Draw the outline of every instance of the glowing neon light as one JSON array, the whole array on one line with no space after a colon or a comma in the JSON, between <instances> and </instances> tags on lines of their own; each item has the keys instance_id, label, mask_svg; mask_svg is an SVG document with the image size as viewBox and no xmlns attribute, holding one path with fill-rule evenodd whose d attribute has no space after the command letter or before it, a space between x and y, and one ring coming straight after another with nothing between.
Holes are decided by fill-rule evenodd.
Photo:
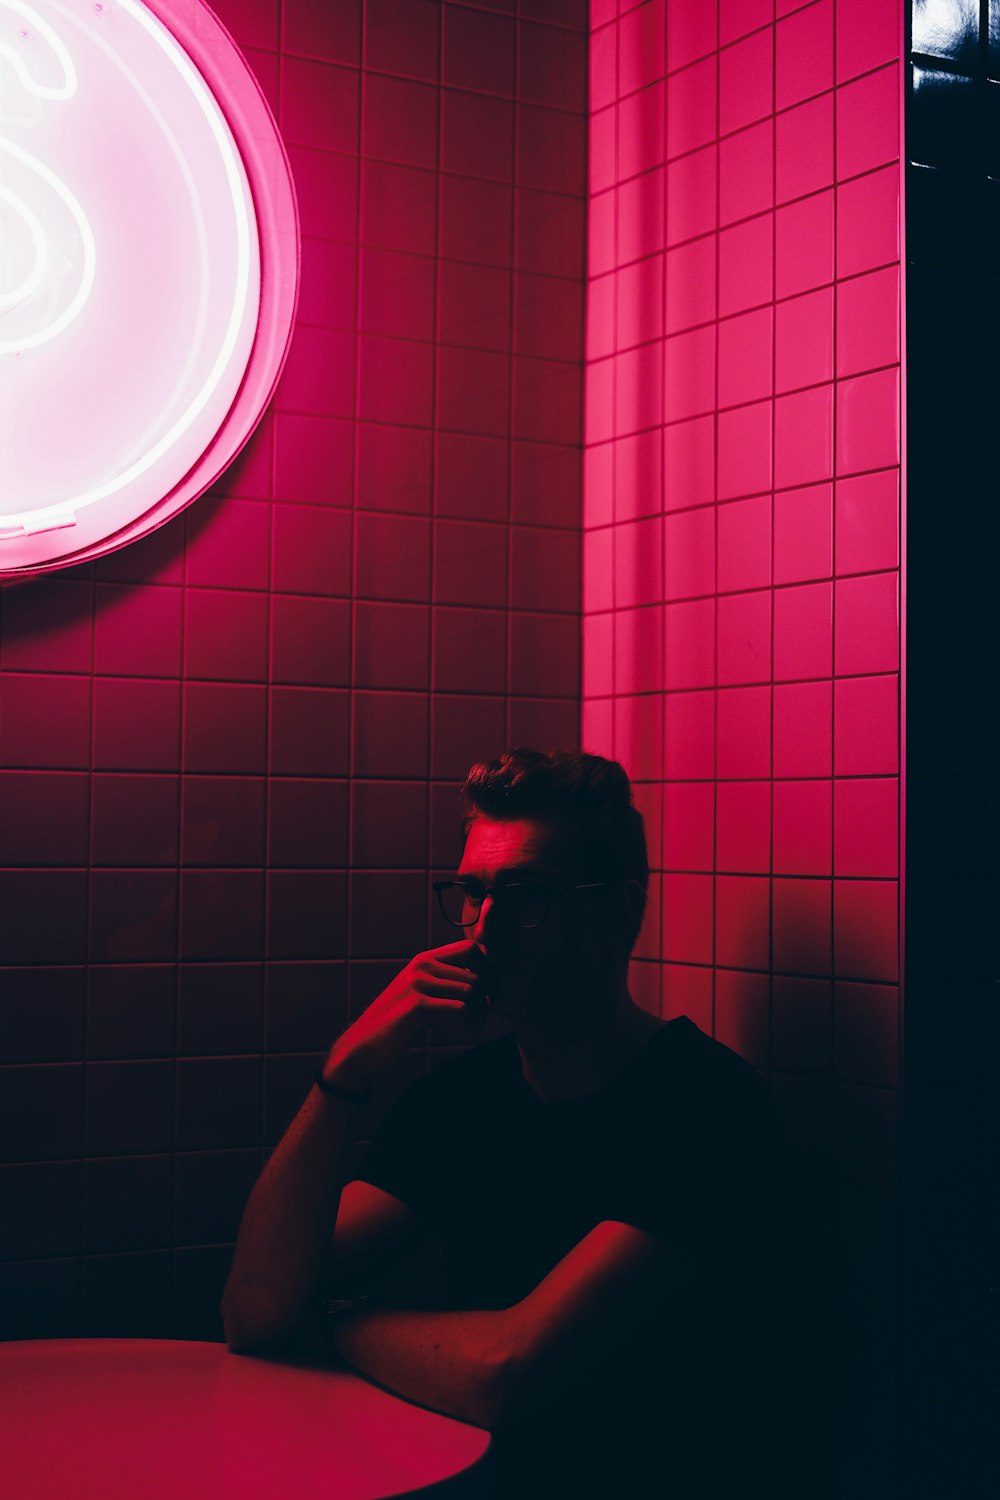
<instances>
[{"instance_id":1,"label":"glowing neon light","mask_svg":"<svg viewBox=\"0 0 1000 1500\"><path fill-rule=\"evenodd\" d=\"M166 430L153 437L115 473L53 502L0 515L0 542L73 525L79 513L126 491L170 454L198 421L227 377L230 387L235 376L231 368L239 345L245 360L248 318L256 312L250 301L252 288L256 296L256 233L242 160L217 102L198 71L166 26L138 0L115 0L116 23L125 15L146 34L181 82L208 131L222 169L231 214L232 264L227 266L228 314L208 370L198 377L201 383ZM0 340L0 356L29 359L73 325L92 295L103 256L104 278L114 273L84 207L60 175L39 156L5 136L0 136L0 162L12 160L62 204L73 226L79 283L69 304L40 327ZM10 63L28 96L77 111L87 108L78 70L68 42L23 0L0 0L0 10L20 18L48 45L62 70L58 84L41 84L17 47L0 41L0 63ZM16 284L0 293L0 319L41 296L54 258L42 211L20 192L0 181L0 205L20 220L30 255L29 268ZM171 148L182 175L188 174L183 150L168 121L127 62L115 54L114 62ZM111 56L114 42L88 36L96 48ZM174 393L181 392L192 354L175 380ZM86 128L86 115L77 115L75 129ZM97 4L90 9L97 18L105 8ZM200 234L200 220L195 225L195 238ZM79 16L72 21L82 30Z\"/></svg>"}]
</instances>

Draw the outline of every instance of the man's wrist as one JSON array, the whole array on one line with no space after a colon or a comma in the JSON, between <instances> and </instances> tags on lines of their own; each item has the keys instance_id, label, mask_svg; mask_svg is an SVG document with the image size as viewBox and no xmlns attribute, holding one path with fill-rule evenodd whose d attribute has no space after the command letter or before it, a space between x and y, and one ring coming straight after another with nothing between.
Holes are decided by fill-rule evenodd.
<instances>
[{"instance_id":1,"label":"man's wrist","mask_svg":"<svg viewBox=\"0 0 1000 1500\"><path fill-rule=\"evenodd\" d=\"M318 1070L316 1076L316 1083L323 1091L355 1099L360 1103L366 1102L372 1093L371 1082L361 1071L351 1065L350 1060L338 1059L331 1053Z\"/></svg>"}]
</instances>

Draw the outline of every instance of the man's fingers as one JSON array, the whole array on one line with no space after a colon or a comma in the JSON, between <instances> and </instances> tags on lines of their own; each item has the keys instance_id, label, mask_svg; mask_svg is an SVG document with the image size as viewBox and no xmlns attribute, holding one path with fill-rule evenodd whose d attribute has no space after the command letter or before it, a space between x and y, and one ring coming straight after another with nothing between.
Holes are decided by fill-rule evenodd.
<instances>
[{"instance_id":1,"label":"man's fingers","mask_svg":"<svg viewBox=\"0 0 1000 1500\"><path fill-rule=\"evenodd\" d=\"M457 980L467 983L474 983L479 981L480 977L476 970L467 967L429 960L423 969L428 977L444 982L453 982Z\"/></svg>"},{"instance_id":2,"label":"man's fingers","mask_svg":"<svg viewBox=\"0 0 1000 1500\"><path fill-rule=\"evenodd\" d=\"M461 941L443 946L429 951L428 956L431 961L438 961L447 965L463 967L468 966L469 961L478 950L475 942L467 938Z\"/></svg>"},{"instance_id":3,"label":"man's fingers","mask_svg":"<svg viewBox=\"0 0 1000 1500\"><path fill-rule=\"evenodd\" d=\"M467 980L451 976L455 974L454 970L447 975L429 977L417 983L414 987L420 995L426 998L452 998L461 1001L473 995L477 988L474 976L470 974Z\"/></svg>"}]
</instances>

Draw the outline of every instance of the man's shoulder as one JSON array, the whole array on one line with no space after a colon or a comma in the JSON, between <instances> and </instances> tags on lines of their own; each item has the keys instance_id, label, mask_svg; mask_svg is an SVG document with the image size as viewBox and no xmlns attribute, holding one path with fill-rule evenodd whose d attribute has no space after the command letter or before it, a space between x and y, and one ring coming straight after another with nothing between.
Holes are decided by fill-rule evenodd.
<instances>
[{"instance_id":1,"label":"man's shoulder","mask_svg":"<svg viewBox=\"0 0 1000 1500\"><path fill-rule=\"evenodd\" d=\"M679 1104L697 1103L699 1108L715 1109L726 1103L736 1109L767 1113L771 1106L769 1090L754 1067L735 1050L703 1031L686 1015L671 1020L653 1036L650 1046L650 1071L657 1081L655 1096L666 1102L672 1100Z\"/></svg>"}]
</instances>

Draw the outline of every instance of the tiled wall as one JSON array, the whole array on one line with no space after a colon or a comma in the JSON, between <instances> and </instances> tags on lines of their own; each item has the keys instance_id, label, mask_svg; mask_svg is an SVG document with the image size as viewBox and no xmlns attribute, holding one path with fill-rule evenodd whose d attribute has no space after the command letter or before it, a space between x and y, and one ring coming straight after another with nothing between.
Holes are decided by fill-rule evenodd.
<instances>
[{"instance_id":1,"label":"tiled wall","mask_svg":"<svg viewBox=\"0 0 1000 1500\"><path fill-rule=\"evenodd\" d=\"M913 5L907 129L908 573L906 948L906 1318L905 1330L907 1494L973 1497L992 1492L998 1471L995 1451L991 1473L987 1435L996 1410L989 1372L1000 1342L995 1291L990 1290L1000 1252L995 1204L998 1167L996 1089L1000 1051L997 998L1000 987L1000 799L997 779L1000 768L1000 518L997 507L996 417L1000 192L1000 34L994 5L992 36L977 4Z\"/></svg>"},{"instance_id":2,"label":"tiled wall","mask_svg":"<svg viewBox=\"0 0 1000 1500\"><path fill-rule=\"evenodd\" d=\"M280 122L299 195L304 246L298 328L274 408L222 483L170 526L97 564L2 592L0 607L0 1294L0 1335L103 1334L218 1336L217 1302L240 1209L262 1158L304 1095L318 1057L344 1024L431 935L427 875L457 858L455 787L471 760L510 743L575 743L578 733L580 435L586 131L586 12L581 0L535 0L478 7L427 0L220 0L216 7L245 51Z\"/></svg>"},{"instance_id":3,"label":"tiled wall","mask_svg":"<svg viewBox=\"0 0 1000 1500\"><path fill-rule=\"evenodd\" d=\"M635 968L636 990L651 1008L690 1016L765 1072L817 1170L832 1170L840 1205L841 1263L857 1368L850 1412L852 1493L873 1493L894 1465L895 1417L888 1394L897 1309L896 1212L899 999L900 63L900 6L857 0L668 0L621 7L605 0L592 6L590 199L584 501L584 746L620 757L636 779L653 838L652 902Z\"/></svg>"}]
</instances>

